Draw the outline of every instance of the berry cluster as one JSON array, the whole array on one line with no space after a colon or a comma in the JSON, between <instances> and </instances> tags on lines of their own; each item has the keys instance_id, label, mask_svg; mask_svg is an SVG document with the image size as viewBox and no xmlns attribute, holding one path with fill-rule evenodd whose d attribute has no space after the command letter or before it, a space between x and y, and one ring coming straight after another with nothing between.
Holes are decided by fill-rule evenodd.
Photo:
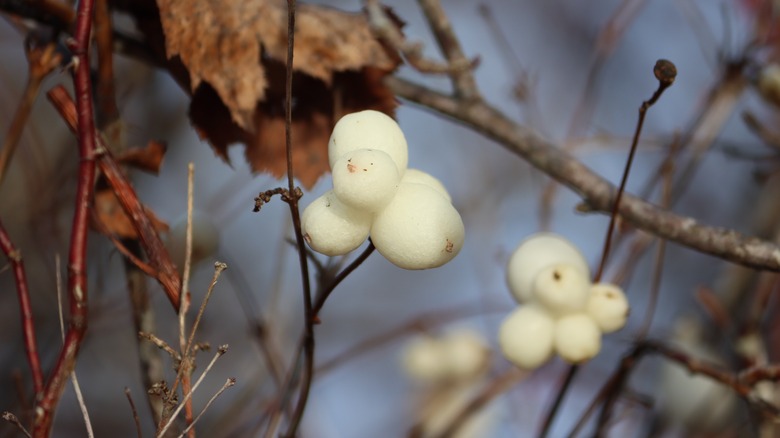
<instances>
[{"instance_id":1,"label":"berry cluster","mask_svg":"<svg viewBox=\"0 0 780 438\"><path fill-rule=\"evenodd\" d=\"M329 161L332 171L334 188L312 202L302 213L302 226L305 240L313 250L329 256L343 255L357 248L370 236L377 250L392 263L404 269L426 269L441 266L456 256L464 242L464 225L444 186L430 174L414 169L407 169L408 159L407 142L398 124L390 117L380 112L369 110L343 116L335 126L329 141Z\"/></svg>"},{"instance_id":2,"label":"berry cluster","mask_svg":"<svg viewBox=\"0 0 780 438\"><path fill-rule=\"evenodd\" d=\"M534 369L546 362L554 352L569 363L581 363L594 357L600 350L602 333L610 333L624 327L629 311L628 301L619 286L605 283L591 284L589 269L585 259L578 249L563 237L550 233L537 233L520 244L511 257L508 265L507 278L511 293L521 306L509 315L501 325L499 333L499 344L506 358L521 368Z\"/></svg>"},{"instance_id":3,"label":"berry cluster","mask_svg":"<svg viewBox=\"0 0 780 438\"><path fill-rule=\"evenodd\" d=\"M459 329L441 336L422 335L415 338L406 346L403 357L403 366L408 375L421 383L438 384L467 380L486 370L489 359L489 352L481 336L477 332L466 329Z\"/></svg>"}]
</instances>

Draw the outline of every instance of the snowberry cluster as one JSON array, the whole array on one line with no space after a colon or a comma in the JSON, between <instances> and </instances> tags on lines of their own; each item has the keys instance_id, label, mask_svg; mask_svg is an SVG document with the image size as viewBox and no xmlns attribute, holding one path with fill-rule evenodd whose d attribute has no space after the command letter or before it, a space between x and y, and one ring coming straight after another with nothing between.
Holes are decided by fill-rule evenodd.
<instances>
[{"instance_id":1,"label":"snowberry cluster","mask_svg":"<svg viewBox=\"0 0 780 438\"><path fill-rule=\"evenodd\" d=\"M594 357L600 350L602 333L609 333L621 329L625 324L629 309L627 300L623 292L618 286L604 283L591 284L589 269L585 259L578 249L563 237L550 233L537 233L520 244L511 257L508 265L507 278L511 292L516 300L522 305L508 316L501 325L499 333L499 344L506 358L521 368L534 369L546 362L554 352L569 363L581 363Z\"/></svg>"},{"instance_id":2,"label":"snowberry cluster","mask_svg":"<svg viewBox=\"0 0 780 438\"><path fill-rule=\"evenodd\" d=\"M343 255L357 248L370 236L379 253L397 266L407 269L426 269L441 266L456 256L464 242L464 225L444 186L430 174L414 169L407 169L408 159L407 142L398 124L390 117L380 112L369 110L343 116L335 126L329 141L329 161L332 171L334 188L312 202L302 213L302 227L306 241L313 250L329 256Z\"/></svg>"},{"instance_id":3,"label":"snowberry cluster","mask_svg":"<svg viewBox=\"0 0 780 438\"><path fill-rule=\"evenodd\" d=\"M489 352L484 341L479 333L468 329L459 329L435 338L429 335L422 335L415 338L406 346L403 357L403 366L408 375L421 383L438 384L469 379L486 370L489 359Z\"/></svg>"}]
</instances>

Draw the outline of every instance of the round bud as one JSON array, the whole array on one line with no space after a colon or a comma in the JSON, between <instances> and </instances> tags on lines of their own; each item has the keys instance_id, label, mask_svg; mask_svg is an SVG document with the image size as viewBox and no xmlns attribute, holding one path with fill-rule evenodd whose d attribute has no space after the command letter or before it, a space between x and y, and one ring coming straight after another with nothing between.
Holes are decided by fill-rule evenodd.
<instances>
[{"instance_id":1,"label":"round bud","mask_svg":"<svg viewBox=\"0 0 780 438\"><path fill-rule=\"evenodd\" d=\"M451 202L452 200L450 195L443 184L438 179L427 173L418 169L408 168L404 174L401 181L404 182L421 184L429 186L438 192L449 201Z\"/></svg>"},{"instance_id":2,"label":"round bud","mask_svg":"<svg viewBox=\"0 0 780 438\"><path fill-rule=\"evenodd\" d=\"M414 339L405 347L402 358L402 364L406 373L413 378L421 382L434 383L442 380L447 372L447 366L444 349L439 340L430 337L426 335L421 335Z\"/></svg>"},{"instance_id":3,"label":"round bud","mask_svg":"<svg viewBox=\"0 0 780 438\"><path fill-rule=\"evenodd\" d=\"M671 86L674 82L676 78L677 72L676 66L671 61L663 59L659 59L656 63L653 70L655 76L658 81L665 86Z\"/></svg>"},{"instance_id":4,"label":"round bud","mask_svg":"<svg viewBox=\"0 0 780 438\"><path fill-rule=\"evenodd\" d=\"M375 216L370 233L372 241L380 254L397 266L406 269L427 269L441 266L455 257L462 248L465 232L463 223L458 212L448 201L432 188L421 184L401 183L392 201L380 212Z\"/></svg>"},{"instance_id":5,"label":"round bud","mask_svg":"<svg viewBox=\"0 0 780 438\"><path fill-rule=\"evenodd\" d=\"M589 268L584 257L576 247L563 237L552 233L543 232L534 234L523 241L511 256L507 268L507 280L511 293L519 303L527 302L532 299L533 284L536 277L542 269L555 264L566 264L580 271L586 278L590 278Z\"/></svg>"},{"instance_id":6,"label":"round bud","mask_svg":"<svg viewBox=\"0 0 780 438\"><path fill-rule=\"evenodd\" d=\"M555 329L555 321L545 310L533 304L528 304L520 307L511 313L502 323L499 330L499 345L505 357L517 366L524 369L532 370L542 365L549 359L553 352L553 340Z\"/></svg>"},{"instance_id":7,"label":"round bud","mask_svg":"<svg viewBox=\"0 0 780 438\"><path fill-rule=\"evenodd\" d=\"M610 333L619 330L625 325L629 312L629 304L623 291L616 285L605 283L598 283L591 287L586 309L586 313L595 321L599 328L604 333Z\"/></svg>"},{"instance_id":8,"label":"round bud","mask_svg":"<svg viewBox=\"0 0 780 438\"><path fill-rule=\"evenodd\" d=\"M371 219L369 214L351 209L340 202L333 192L329 191L313 201L303 212L301 218L301 225L305 240L312 249L320 253L330 256L343 255L359 247L367 239L370 227Z\"/></svg>"},{"instance_id":9,"label":"round bud","mask_svg":"<svg viewBox=\"0 0 780 438\"><path fill-rule=\"evenodd\" d=\"M601 344L601 333L595 322L587 315L579 313L564 316L558 319L555 330L555 335L554 342L556 351L561 358L570 363L575 364L581 363L590 359L596 356L600 350Z\"/></svg>"},{"instance_id":10,"label":"round bud","mask_svg":"<svg viewBox=\"0 0 780 438\"><path fill-rule=\"evenodd\" d=\"M408 146L402 131L395 120L383 113L372 110L366 110L343 116L336 124L330 137L328 149L329 163L332 169L338 160L346 153L361 149L367 149L380 150L388 154L396 164L399 175L403 175L408 163Z\"/></svg>"},{"instance_id":11,"label":"round bud","mask_svg":"<svg viewBox=\"0 0 780 438\"><path fill-rule=\"evenodd\" d=\"M334 192L340 201L349 207L359 210L374 213L385 207L393 198L399 185L400 177L396 166L390 156L383 151L368 149L361 149L346 153L335 164L332 169Z\"/></svg>"},{"instance_id":12,"label":"round bud","mask_svg":"<svg viewBox=\"0 0 780 438\"><path fill-rule=\"evenodd\" d=\"M219 231L209 217L205 213L198 211L193 211L192 220L192 243L191 262L193 265L213 255L219 247ZM175 265L181 270L184 266L186 254L186 240L187 220L186 215L175 222L169 230L166 246L170 254Z\"/></svg>"},{"instance_id":13,"label":"round bud","mask_svg":"<svg viewBox=\"0 0 780 438\"><path fill-rule=\"evenodd\" d=\"M590 281L579 269L566 264L554 264L541 270L534 280L533 297L537 302L548 310L552 315L557 316L582 311L585 307L588 300Z\"/></svg>"}]
</instances>

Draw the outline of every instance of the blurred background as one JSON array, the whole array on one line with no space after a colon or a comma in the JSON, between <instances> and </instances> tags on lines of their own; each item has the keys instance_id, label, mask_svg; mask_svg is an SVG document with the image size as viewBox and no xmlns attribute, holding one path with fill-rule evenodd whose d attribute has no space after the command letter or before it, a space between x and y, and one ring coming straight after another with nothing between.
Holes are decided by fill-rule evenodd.
<instances>
[{"instance_id":1,"label":"blurred background","mask_svg":"<svg viewBox=\"0 0 780 438\"><path fill-rule=\"evenodd\" d=\"M780 197L763 195L777 184L778 149L769 147L743 123L741 114L748 110L774 129L778 110L756 86L775 55L773 47L753 47L763 6L748 1L644 0L560 1L448 1L443 3L468 57L479 56L476 80L485 99L512 118L535 129L615 184L620 180L641 101L649 98L658 84L651 71L658 58L673 60L679 72L676 82L649 112L627 190L660 204L660 190L645 191L674 139L697 127L692 143L709 149L672 209L710 224L756 235L764 207L775 210ZM488 360L467 390L474 391L512 367L496 347L497 326L515 306L505 282L505 264L521 239L543 228L563 235L578 246L595 269L599 260L608 221L607 215L577 213L578 196L560 186L548 202L543 199L550 180L513 153L458 124L402 100L396 116L409 141L409 164L439 178L447 186L467 228L464 249L451 263L434 270L405 272L375 253L339 286L322 310L316 336L316 374L301 434L316 437L403 437L419 421L420 405L435 389L409 376L402 363L406 346L424 333L437 337L465 328L481 337ZM189 98L165 71L116 55L117 97L127 145L142 145L154 138L168 142L168 151L159 175L131 174L141 200L172 227L185 219L188 163L195 162L194 208L217 229L219 247L196 265L190 282L195 304L200 302L211 280L215 259L229 264L208 305L197 340L230 345L194 396L196 413L229 376L238 383L219 398L200 421L200 436L259 436L264 429L261 419L276 391L260 343L274 351L284 371L289 368L303 326L300 277L287 206L276 199L253 214L254 196L286 182L251 172L238 145L229 150L231 164L225 163L200 139L187 118ZM77 162L75 140L42 95L37 101L6 179L0 188L0 217L24 256L31 287L39 345L46 371L53 365L60 343L56 298L56 255L66 260ZM90 234L90 323L76 369L97 436L131 436L136 430L123 388L131 389L146 437L154 428L145 402L122 257L103 235ZM700 287L712 288L735 313L755 291L751 283L728 283L741 271L715 258L669 243L665 256L659 298L650 331L651 338L671 341L679 331L718 334L712 343L689 342L738 369L736 323L725 332L714 328L695 296ZM565 436L628 349L644 319L653 278L653 247L625 270L629 245L614 250L604 278L620 276L633 309L626 328L604 338L602 353L578 372L549 436ZM557 358L522 379L488 406L476 437L535 436L567 365ZM632 375L629 394L616 411L610 436L687 436L707 433L705 426L664 412L662 388L663 360L648 357ZM0 409L19 413L21 404L14 376L19 374L29 395L30 379L24 353L13 276L8 270L0 272ZM22 35L5 19L0 26L0 132L6 132L27 78ZM442 58L416 2L386 2L405 23L406 38L424 43L426 57ZM177 320L158 284L148 281L159 337L176 346ZM54 436L84 436L84 423L70 385L58 409ZM748 436L758 433L743 405L734 402L721 436ZM402 66L397 75L446 92L450 86L446 77L432 77ZM301 199L304 206L333 186L327 174ZM715 104L707 97L726 88L729 68L737 71L738 83ZM325 2L335 8L357 12L362 6L357 0ZM357 344L389 333L388 340L347 355ZM67 73L48 77L43 89L70 81ZM2 422L0 435L15 436L16 430ZM196 375L205 367L211 353L202 353ZM547 224L540 214L545 201L551 215ZM163 357L168 377L173 378L169 357ZM257 337L257 323L267 330L264 338Z\"/></svg>"}]
</instances>

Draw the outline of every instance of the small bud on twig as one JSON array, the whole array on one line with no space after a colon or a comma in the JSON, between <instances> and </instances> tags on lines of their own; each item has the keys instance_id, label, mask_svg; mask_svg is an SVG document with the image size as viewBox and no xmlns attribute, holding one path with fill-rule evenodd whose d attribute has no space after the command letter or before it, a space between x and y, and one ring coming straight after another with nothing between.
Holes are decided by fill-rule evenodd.
<instances>
[{"instance_id":1,"label":"small bud on twig","mask_svg":"<svg viewBox=\"0 0 780 438\"><path fill-rule=\"evenodd\" d=\"M670 61L663 59L659 59L656 63L654 67L653 72L657 80L665 87L671 86L674 82L677 74L677 70L675 65Z\"/></svg>"}]
</instances>

